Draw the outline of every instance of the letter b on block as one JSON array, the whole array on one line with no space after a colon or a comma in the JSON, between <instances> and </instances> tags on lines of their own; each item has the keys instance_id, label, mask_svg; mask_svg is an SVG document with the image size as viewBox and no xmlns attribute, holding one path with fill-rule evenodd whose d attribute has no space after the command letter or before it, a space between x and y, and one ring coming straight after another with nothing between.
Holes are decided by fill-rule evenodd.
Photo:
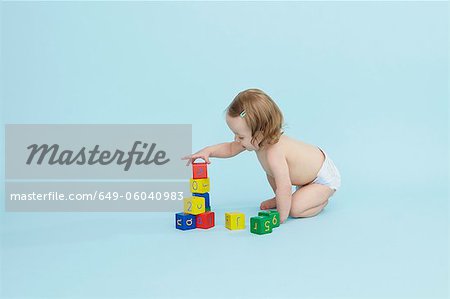
<instances>
[{"instance_id":1,"label":"letter b on block","mask_svg":"<svg viewBox=\"0 0 450 299\"><path fill-rule=\"evenodd\" d=\"M225 227L231 230L237 230L244 229L245 227L245 216L243 213L237 212L229 212L225 213Z\"/></svg>"},{"instance_id":2,"label":"letter b on block","mask_svg":"<svg viewBox=\"0 0 450 299\"><path fill-rule=\"evenodd\" d=\"M192 163L193 177L193 179L199 179L206 178L208 177L207 172L207 163L205 162L203 163Z\"/></svg>"},{"instance_id":3,"label":"letter b on block","mask_svg":"<svg viewBox=\"0 0 450 299\"><path fill-rule=\"evenodd\" d=\"M197 215L205 212L205 198L201 197L193 196L192 197L184 198L184 213L188 214Z\"/></svg>"},{"instance_id":4,"label":"letter b on block","mask_svg":"<svg viewBox=\"0 0 450 299\"><path fill-rule=\"evenodd\" d=\"M209 178L199 179L192 179L191 177L190 182L190 189L191 193L206 193L210 191L210 183Z\"/></svg>"}]
</instances>

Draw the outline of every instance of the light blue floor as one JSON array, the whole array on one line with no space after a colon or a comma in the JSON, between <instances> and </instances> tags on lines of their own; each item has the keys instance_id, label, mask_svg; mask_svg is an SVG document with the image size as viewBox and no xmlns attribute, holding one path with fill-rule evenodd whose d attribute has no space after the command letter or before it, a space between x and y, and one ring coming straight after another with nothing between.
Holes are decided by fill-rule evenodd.
<instances>
[{"instance_id":1,"label":"light blue floor","mask_svg":"<svg viewBox=\"0 0 450 299\"><path fill-rule=\"evenodd\" d=\"M193 2L93 1L2 1L0 5L1 27L1 79L0 124L55 124L193 124L193 150L234 139L225 122L224 110L239 91L254 87L264 89L277 103L284 114L288 135L325 148L336 163L343 177L343 189L334 196L323 213L314 218L291 220L267 236L251 235L248 230L231 232L223 228L225 211L242 210L248 217L257 214L257 205L270 190L255 156L245 153L225 161L216 160L211 168L213 190L212 205L217 215L217 227L209 231L179 231L174 229L174 213L6 213L0 210L1 270L1 298L370 298L449 298L448 152L448 2L371 1ZM0 130L0 170L4 168L4 130ZM3 193L3 170L0 174L0 200Z\"/></svg>"},{"instance_id":2,"label":"light blue floor","mask_svg":"<svg viewBox=\"0 0 450 299\"><path fill-rule=\"evenodd\" d=\"M174 216L170 213L9 213L2 214L2 298L226 298L448 298L448 213L446 199L428 199L424 202L394 198L347 197L336 194L323 212L314 218L290 220L271 234L263 236L254 235L247 231L228 231L224 226L224 207L214 209L217 214L217 226L210 230L178 231L173 228ZM253 207L235 207L249 216L256 214L257 209Z\"/></svg>"}]
</instances>

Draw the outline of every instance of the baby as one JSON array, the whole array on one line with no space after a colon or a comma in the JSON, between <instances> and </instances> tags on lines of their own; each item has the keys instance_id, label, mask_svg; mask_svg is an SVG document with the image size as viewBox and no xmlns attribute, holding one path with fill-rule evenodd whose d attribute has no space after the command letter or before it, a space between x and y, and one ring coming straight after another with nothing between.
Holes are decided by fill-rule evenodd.
<instances>
[{"instance_id":1,"label":"baby","mask_svg":"<svg viewBox=\"0 0 450 299\"><path fill-rule=\"evenodd\" d=\"M267 179L275 194L273 198L263 201L259 208L263 210L276 208L280 214L280 220L283 224L288 217L311 217L320 213L327 204L330 197L339 189L341 181L340 173L332 161L323 150L317 147L289 137L282 133L283 116L277 105L266 93L258 89L247 89L237 95L227 109L226 118L227 124L235 136L234 141L215 145L209 146L191 155L181 158L188 160L187 166L196 159L201 158L210 163L209 157L226 158L233 157L245 150L250 151L255 151L258 159L266 173ZM296 186L296 191L292 193L292 186Z\"/></svg>"}]
</instances>

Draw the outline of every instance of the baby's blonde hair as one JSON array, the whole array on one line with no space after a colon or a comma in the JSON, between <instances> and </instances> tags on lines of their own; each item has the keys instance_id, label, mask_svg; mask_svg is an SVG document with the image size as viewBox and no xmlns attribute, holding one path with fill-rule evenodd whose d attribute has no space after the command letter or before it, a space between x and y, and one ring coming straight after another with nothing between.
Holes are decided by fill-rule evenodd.
<instances>
[{"instance_id":1,"label":"baby's blonde hair","mask_svg":"<svg viewBox=\"0 0 450 299\"><path fill-rule=\"evenodd\" d=\"M281 135L282 135L283 117L282 113L274 101L263 90L253 88L241 91L234 99L227 109L227 114L231 117L242 117L251 130L252 134L252 138L251 142L254 143L257 137L261 136L261 140L257 146L262 147L268 144L274 144L278 142Z\"/></svg>"}]
</instances>

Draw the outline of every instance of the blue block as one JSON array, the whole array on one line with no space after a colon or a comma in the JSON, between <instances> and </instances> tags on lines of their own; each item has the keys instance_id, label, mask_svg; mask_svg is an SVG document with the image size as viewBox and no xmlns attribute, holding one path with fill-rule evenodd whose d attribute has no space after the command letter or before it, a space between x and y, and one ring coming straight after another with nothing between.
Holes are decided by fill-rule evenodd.
<instances>
[{"instance_id":1,"label":"blue block","mask_svg":"<svg viewBox=\"0 0 450 299\"><path fill-rule=\"evenodd\" d=\"M205 199L205 208L210 208L210 198L209 193L192 193L193 196L204 197Z\"/></svg>"},{"instance_id":2,"label":"blue block","mask_svg":"<svg viewBox=\"0 0 450 299\"><path fill-rule=\"evenodd\" d=\"M182 213L176 213L176 218L175 216L176 223L175 221L176 228L182 230L186 230L195 229L196 227L196 217L195 215L187 214L180 212Z\"/></svg>"}]
</instances>

